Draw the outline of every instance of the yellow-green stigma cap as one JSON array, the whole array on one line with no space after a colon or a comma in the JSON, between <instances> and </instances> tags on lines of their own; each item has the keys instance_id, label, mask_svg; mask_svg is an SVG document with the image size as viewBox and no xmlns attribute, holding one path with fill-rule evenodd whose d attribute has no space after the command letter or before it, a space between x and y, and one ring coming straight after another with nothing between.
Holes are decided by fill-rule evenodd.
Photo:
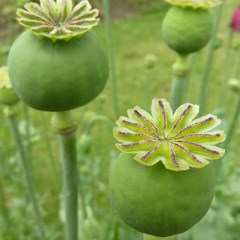
<instances>
[{"instance_id":1,"label":"yellow-green stigma cap","mask_svg":"<svg viewBox=\"0 0 240 240\"><path fill-rule=\"evenodd\" d=\"M223 3L223 1L221 0L164 0L167 2L171 4L172 5L182 7L190 7L196 9L207 9L215 7Z\"/></svg>"}]
</instances>

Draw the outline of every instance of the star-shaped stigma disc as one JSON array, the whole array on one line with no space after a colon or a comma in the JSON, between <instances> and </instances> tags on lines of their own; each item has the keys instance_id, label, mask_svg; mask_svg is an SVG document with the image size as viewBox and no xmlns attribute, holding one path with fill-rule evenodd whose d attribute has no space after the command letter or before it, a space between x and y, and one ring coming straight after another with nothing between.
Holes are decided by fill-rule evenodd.
<instances>
[{"instance_id":1,"label":"star-shaped stigma disc","mask_svg":"<svg viewBox=\"0 0 240 240\"><path fill-rule=\"evenodd\" d=\"M35 3L31 2L24 5L24 9L17 9L17 19L22 26L40 38L45 37L52 39L53 41L60 40L64 40L68 41L72 38L81 36L99 23L98 14L99 13L97 9L93 9L87 0L80 1L76 6L73 6L72 0L40 0L40 4Z\"/></svg>"},{"instance_id":2,"label":"star-shaped stigma disc","mask_svg":"<svg viewBox=\"0 0 240 240\"><path fill-rule=\"evenodd\" d=\"M167 169L177 171L190 169L190 167L201 168L208 164L209 160L221 158L224 154L225 150L213 145L223 142L225 137L224 131L210 131L214 128L219 125L221 121L215 115L207 115L194 120L199 111L199 106L187 103L182 105L173 113L169 103L164 99L153 99L151 109L151 115L139 107L128 110L128 117L120 117L116 124L118 125L114 129L114 136L120 143L115 145L123 152L134 154L134 159L140 163L150 166L155 164L161 160Z\"/></svg>"}]
</instances>

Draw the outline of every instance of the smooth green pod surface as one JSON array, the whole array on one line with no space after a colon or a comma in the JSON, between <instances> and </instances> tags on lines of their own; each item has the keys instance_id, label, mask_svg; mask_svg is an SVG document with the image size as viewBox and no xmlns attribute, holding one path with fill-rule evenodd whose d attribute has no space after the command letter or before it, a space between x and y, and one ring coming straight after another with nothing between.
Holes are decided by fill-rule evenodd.
<instances>
[{"instance_id":1,"label":"smooth green pod surface","mask_svg":"<svg viewBox=\"0 0 240 240\"><path fill-rule=\"evenodd\" d=\"M210 14L207 10L199 9L193 9L189 7L184 8L175 6L174 5L167 13L163 21L162 28L162 35L165 41L170 48L177 52L181 54L189 54L201 50L207 43L210 39L212 34L212 19Z\"/></svg>"},{"instance_id":2,"label":"smooth green pod surface","mask_svg":"<svg viewBox=\"0 0 240 240\"><path fill-rule=\"evenodd\" d=\"M195 169L191 168L190 170L177 172L166 169L161 162L151 167L142 165L133 160L131 154L121 154L111 170L109 184L109 191L111 204L121 219L126 223L137 230L144 233L156 236L163 237L179 234L187 230L201 220L208 210L212 201L214 193L215 175L215 171L214 164L211 163L205 167L200 169Z\"/></svg>"},{"instance_id":3,"label":"smooth green pod surface","mask_svg":"<svg viewBox=\"0 0 240 240\"><path fill-rule=\"evenodd\" d=\"M26 30L14 43L10 51L8 62L9 75L14 89L18 96L28 105L36 109L48 111L66 111L86 104L95 98L103 89L107 81L109 69L107 58L101 47L98 39L94 33L90 31L80 38L74 38L67 42L63 40L59 40L54 43L49 39L46 38L40 39Z\"/></svg>"}]
</instances>

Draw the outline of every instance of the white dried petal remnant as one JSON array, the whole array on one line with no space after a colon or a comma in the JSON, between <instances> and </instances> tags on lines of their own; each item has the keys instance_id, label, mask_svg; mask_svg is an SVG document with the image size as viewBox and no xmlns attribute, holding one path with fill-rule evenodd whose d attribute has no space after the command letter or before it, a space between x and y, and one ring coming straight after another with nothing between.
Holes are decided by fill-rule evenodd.
<instances>
[{"instance_id":1,"label":"white dried petal remnant","mask_svg":"<svg viewBox=\"0 0 240 240\"><path fill-rule=\"evenodd\" d=\"M17 19L20 24L25 28L40 38L45 37L52 39L53 41L60 40L64 40L68 41L72 38L81 36L92 28L98 24L98 10L92 8L87 0L80 1L76 6L73 6L72 0L40 0L40 5L36 3L26 3L24 6L25 9L17 9Z\"/></svg>"},{"instance_id":2,"label":"white dried petal remnant","mask_svg":"<svg viewBox=\"0 0 240 240\"><path fill-rule=\"evenodd\" d=\"M140 163L150 166L162 161L166 168L175 171L186 170L192 167L201 168L208 164L208 160L221 158L224 154L225 150L213 145L220 143L225 140L225 135L223 131L210 131L214 128L219 125L221 121L215 115L208 115L194 120L199 111L199 105L187 104L182 105L173 113L169 103L164 99L153 99L151 109L151 114L138 107L128 110L128 117L120 117L116 124L118 125L114 129L114 137L121 142L115 145L122 151L128 153L135 154L134 159Z\"/></svg>"},{"instance_id":3,"label":"white dried petal remnant","mask_svg":"<svg viewBox=\"0 0 240 240\"><path fill-rule=\"evenodd\" d=\"M191 7L195 9L199 8L202 9L207 9L215 7L223 3L223 0L164 0L167 2L173 5L181 7Z\"/></svg>"}]
</instances>

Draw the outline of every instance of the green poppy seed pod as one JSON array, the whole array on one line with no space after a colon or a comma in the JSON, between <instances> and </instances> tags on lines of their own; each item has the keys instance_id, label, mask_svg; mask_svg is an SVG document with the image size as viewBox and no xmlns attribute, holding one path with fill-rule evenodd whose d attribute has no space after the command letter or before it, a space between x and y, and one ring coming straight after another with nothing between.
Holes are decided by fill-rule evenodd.
<instances>
[{"instance_id":1,"label":"green poppy seed pod","mask_svg":"<svg viewBox=\"0 0 240 240\"><path fill-rule=\"evenodd\" d=\"M201 50L207 43L210 40L212 32L212 19L210 13L205 9L196 9L189 7L185 7L185 8L177 6L173 6L167 13L163 21L162 28L162 34L163 38L168 46L175 51L180 54L189 54Z\"/></svg>"},{"instance_id":2,"label":"green poppy seed pod","mask_svg":"<svg viewBox=\"0 0 240 240\"><path fill-rule=\"evenodd\" d=\"M151 167L149 167L139 164L132 159L131 155L125 154L121 154L111 169L109 184L109 191L111 204L119 217L126 223L137 230L141 232L160 237L165 237L175 235L184 232L194 225L205 215L209 208L214 194L214 185L215 179L214 164L210 164L202 169L192 169L188 171L183 171L176 173L165 168L159 163Z\"/></svg>"},{"instance_id":3,"label":"green poppy seed pod","mask_svg":"<svg viewBox=\"0 0 240 240\"><path fill-rule=\"evenodd\" d=\"M111 204L120 218L126 223L137 230L141 232L155 236L164 237L175 235L183 232L187 230L197 223L205 215L209 208L214 194L215 174L215 169L214 164L208 161L221 158L224 154L225 150L215 145L226 140L224 131L214 130L222 121L215 116L210 114L195 119L199 110L199 106L188 103L181 105L173 112L169 103L164 99L153 99L151 107L151 114L137 106L127 111L127 117L121 116L116 122L117 126L113 130L114 137L118 140L117 147L122 152L110 171L109 186L109 193Z\"/></svg>"},{"instance_id":4,"label":"green poppy seed pod","mask_svg":"<svg viewBox=\"0 0 240 240\"><path fill-rule=\"evenodd\" d=\"M29 3L25 4L24 9L17 9L17 19L22 26L27 29L16 40L10 50L8 59L9 75L14 89L16 93L25 103L33 108L40 110L57 112L70 110L84 105L88 103L98 96L104 89L108 77L109 69L107 56L103 50L99 39L91 30L98 22L98 11L92 8L87 0L81 1L74 7L72 0L64 1L53 1L41 0L40 4L34 3Z\"/></svg>"},{"instance_id":5,"label":"green poppy seed pod","mask_svg":"<svg viewBox=\"0 0 240 240\"><path fill-rule=\"evenodd\" d=\"M19 100L18 96L15 93L12 88L9 78L8 74L8 70L6 66L0 68L0 102L1 104L10 106L16 104Z\"/></svg>"}]
</instances>

